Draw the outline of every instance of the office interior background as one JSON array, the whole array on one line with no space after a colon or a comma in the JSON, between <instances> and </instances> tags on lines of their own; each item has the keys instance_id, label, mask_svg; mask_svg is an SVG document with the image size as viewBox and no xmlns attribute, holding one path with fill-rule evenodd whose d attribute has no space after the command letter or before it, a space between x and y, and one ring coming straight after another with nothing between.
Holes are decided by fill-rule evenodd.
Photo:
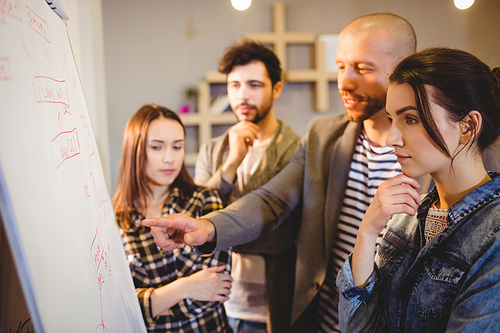
<instances>
[{"instance_id":1,"label":"office interior background","mask_svg":"<svg viewBox=\"0 0 500 333\"><path fill-rule=\"evenodd\" d=\"M225 49L249 33L272 33L274 0L254 0L246 11L236 11L228 0L64 0L70 15L67 25L104 171L109 193L112 197L116 187L124 126L131 115L144 104L157 103L178 112L186 100L185 90L190 87L196 87L208 72L216 70L218 61ZM417 35L419 50L432 46L449 46L469 51L491 66L500 66L500 0L478 0L467 10L458 10L452 0L350 0L281 0L284 6L285 28L287 32L309 32L317 38L324 35L336 35L353 19L361 15L378 12L390 12L406 18L413 26ZM321 111L315 109L314 83L306 82L286 83L282 94L275 104L277 117L283 119L303 136L310 120L318 116L345 112L337 91L336 81L328 84L328 109ZM314 51L311 45L295 45L287 47L287 69L308 69L314 66ZM200 142L196 126L189 126L188 131L188 153L195 153ZM2 279L8 288L20 289L15 270L3 269ZM9 251L3 251L0 259L6 267L13 267ZM8 304L21 314L27 311L22 299L18 297L19 304ZM224 92L224 84L214 85L214 95ZM9 247L1 238L2 250ZM216 131L225 130L224 125Z\"/></svg>"},{"instance_id":2,"label":"office interior background","mask_svg":"<svg viewBox=\"0 0 500 333\"><path fill-rule=\"evenodd\" d=\"M142 105L153 102L178 111L185 100L185 89L194 86L210 71L216 70L218 61L225 49L248 33L269 33L273 31L272 16L273 0L254 0L246 11L236 11L229 0L65 0L70 16L68 27L104 169L110 194L114 193L117 180L123 132L127 120ZM376 1L366 0L280 0L284 5L285 28L287 32L309 32L317 36L338 34L352 19L365 14L379 12L391 12L406 18L415 28L419 50L432 46L449 46L469 51L491 66L500 66L500 0L477 0L469 9L461 10L455 7L453 0L380 0ZM337 90L336 82L330 82L328 89L329 108L325 111L317 111L314 107L314 84L305 82L286 83L282 96L275 103L277 117L285 120L301 135L305 134L309 120L320 115L344 112ZM311 45L292 45L287 48L287 68L292 69L306 69L314 66ZM191 152L200 144L196 129L188 128L187 150Z\"/></svg>"}]
</instances>

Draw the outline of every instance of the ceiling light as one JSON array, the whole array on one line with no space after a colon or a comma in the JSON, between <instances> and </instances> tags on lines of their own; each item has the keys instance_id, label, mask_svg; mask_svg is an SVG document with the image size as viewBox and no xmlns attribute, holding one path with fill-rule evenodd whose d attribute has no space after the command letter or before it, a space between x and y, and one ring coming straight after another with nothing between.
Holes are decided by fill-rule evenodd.
<instances>
[{"instance_id":1,"label":"ceiling light","mask_svg":"<svg viewBox=\"0 0 500 333\"><path fill-rule=\"evenodd\" d=\"M462 10L467 9L474 3L474 0L454 0L454 3L457 8Z\"/></svg>"},{"instance_id":2,"label":"ceiling light","mask_svg":"<svg viewBox=\"0 0 500 333\"><path fill-rule=\"evenodd\" d=\"M243 11L249 8L251 4L251 0L231 0L231 3L234 8L239 11Z\"/></svg>"}]
</instances>

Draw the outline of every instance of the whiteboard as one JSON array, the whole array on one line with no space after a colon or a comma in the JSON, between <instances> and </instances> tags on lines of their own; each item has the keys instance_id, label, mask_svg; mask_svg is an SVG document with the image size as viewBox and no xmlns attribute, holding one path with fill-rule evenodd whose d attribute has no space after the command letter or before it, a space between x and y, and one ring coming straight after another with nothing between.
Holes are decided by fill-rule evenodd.
<instances>
[{"instance_id":1,"label":"whiteboard","mask_svg":"<svg viewBox=\"0 0 500 333\"><path fill-rule=\"evenodd\" d=\"M1 0L0 5L0 210L22 287L36 332L146 332L106 185L90 120L67 32L65 22L51 10L44 0Z\"/></svg>"}]
</instances>

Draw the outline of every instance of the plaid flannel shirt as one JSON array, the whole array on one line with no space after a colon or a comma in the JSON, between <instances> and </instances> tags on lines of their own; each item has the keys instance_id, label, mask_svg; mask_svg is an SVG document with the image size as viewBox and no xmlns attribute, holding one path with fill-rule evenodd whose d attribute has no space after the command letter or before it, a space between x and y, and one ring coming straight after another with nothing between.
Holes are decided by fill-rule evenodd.
<instances>
[{"instance_id":1,"label":"plaid flannel shirt","mask_svg":"<svg viewBox=\"0 0 500 333\"><path fill-rule=\"evenodd\" d=\"M158 248L152 236L149 228L141 225L144 216L137 211L131 214L136 225L127 230L120 229L123 243L130 265L131 272L144 319L149 332L231 332L227 320L223 305L218 302L205 302L192 299L185 299L172 307L169 315L153 317L152 315L150 295L154 290L180 278L188 276L200 270L215 266L226 265L225 273L230 273L230 251L219 251L208 257L195 254L189 245L173 251L165 251ZM191 197L184 197L182 193L178 188L174 188L169 199L162 208L162 216L178 213L183 213L196 218L223 207L222 202L216 191L204 188L198 188Z\"/></svg>"}]
</instances>

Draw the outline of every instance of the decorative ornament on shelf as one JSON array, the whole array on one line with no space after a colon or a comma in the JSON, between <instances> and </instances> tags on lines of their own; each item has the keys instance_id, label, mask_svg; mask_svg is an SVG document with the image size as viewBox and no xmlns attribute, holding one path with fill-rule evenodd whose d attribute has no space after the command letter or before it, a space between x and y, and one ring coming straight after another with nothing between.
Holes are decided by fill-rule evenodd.
<instances>
[{"instance_id":1,"label":"decorative ornament on shelf","mask_svg":"<svg viewBox=\"0 0 500 333\"><path fill-rule=\"evenodd\" d=\"M181 105L179 109L180 113L184 114L192 112L196 112L197 101L198 95L198 90L196 86L188 86L184 91L184 93L185 103Z\"/></svg>"}]
</instances>

